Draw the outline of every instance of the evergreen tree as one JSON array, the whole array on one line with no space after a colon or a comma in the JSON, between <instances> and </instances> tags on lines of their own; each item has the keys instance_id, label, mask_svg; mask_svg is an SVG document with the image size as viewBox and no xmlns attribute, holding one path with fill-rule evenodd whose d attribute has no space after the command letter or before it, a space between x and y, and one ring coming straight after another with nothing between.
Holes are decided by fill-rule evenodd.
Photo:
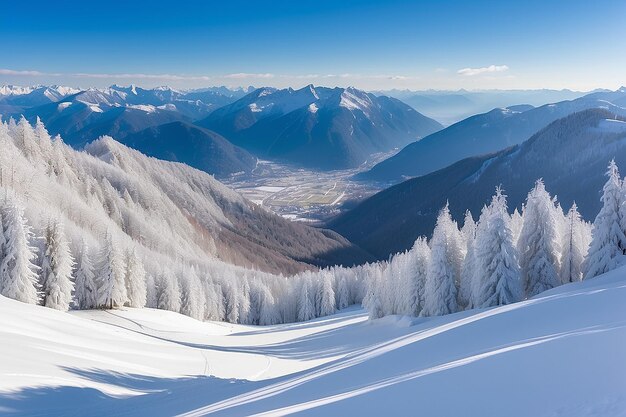
<instances>
[{"instance_id":1,"label":"evergreen tree","mask_svg":"<svg viewBox=\"0 0 626 417\"><path fill-rule=\"evenodd\" d=\"M607 172L608 179L603 188L602 207L595 219L592 234L592 240L584 267L585 274L583 278L588 279L612 270L624 263L626 247L626 236L624 232L621 212L624 201L622 184L617 167L613 159L609 164Z\"/></svg>"},{"instance_id":2,"label":"evergreen tree","mask_svg":"<svg viewBox=\"0 0 626 417\"><path fill-rule=\"evenodd\" d=\"M464 309L470 307L471 294L471 290L473 282L474 260L475 255L474 253L475 239L477 226L472 216L471 212L467 209L465 216L464 225L461 231L466 246L465 255L461 270L458 300L459 308Z\"/></svg>"},{"instance_id":3,"label":"evergreen tree","mask_svg":"<svg viewBox=\"0 0 626 417\"><path fill-rule=\"evenodd\" d=\"M332 276L328 270L324 270L326 271L322 271L322 280L320 288L320 316L325 316L333 314L336 312L335 296L335 292L333 288Z\"/></svg>"},{"instance_id":4,"label":"evergreen tree","mask_svg":"<svg viewBox=\"0 0 626 417\"><path fill-rule=\"evenodd\" d=\"M337 286L337 305L339 310L347 308L350 304L350 294L348 285L346 277L342 275L339 280Z\"/></svg>"},{"instance_id":5,"label":"evergreen tree","mask_svg":"<svg viewBox=\"0 0 626 417\"><path fill-rule=\"evenodd\" d=\"M298 300L297 319L299 321L307 321L315 318L315 308L310 291L310 283L308 279L304 279L302 282L300 292L300 296Z\"/></svg>"},{"instance_id":6,"label":"evergreen tree","mask_svg":"<svg viewBox=\"0 0 626 417\"><path fill-rule=\"evenodd\" d=\"M519 237L520 235L523 224L523 217L521 213L516 208L511 216L511 220L510 225L513 239L513 243L517 246Z\"/></svg>"},{"instance_id":7,"label":"evergreen tree","mask_svg":"<svg viewBox=\"0 0 626 417\"><path fill-rule=\"evenodd\" d=\"M563 253L561 257L561 264L560 277L563 284L570 282L574 282L582 280L583 273L582 268L586 251L584 234L585 230L584 224L578 211L576 203L574 203L567 214L565 228L564 232Z\"/></svg>"},{"instance_id":8,"label":"evergreen tree","mask_svg":"<svg viewBox=\"0 0 626 417\"><path fill-rule=\"evenodd\" d=\"M199 278L195 271L194 267L183 269L181 277L182 289L182 302L181 313L198 320L202 320L205 315L205 296L203 287L200 282Z\"/></svg>"},{"instance_id":9,"label":"evergreen tree","mask_svg":"<svg viewBox=\"0 0 626 417\"><path fill-rule=\"evenodd\" d=\"M180 286L175 275L165 269L159 276L158 289L158 303L157 305L158 309L173 311L177 313L181 311L182 304Z\"/></svg>"},{"instance_id":10,"label":"evergreen tree","mask_svg":"<svg viewBox=\"0 0 626 417\"><path fill-rule=\"evenodd\" d=\"M429 265L425 288L425 299L424 308L421 313L422 316L435 316L453 313L457 311L457 302L456 269L455 262L457 260L450 256L450 252L455 253L450 247L453 239L458 238L458 233L453 233L452 226L456 230L456 225L451 221L448 205L439 214L430 244L431 250L431 260Z\"/></svg>"},{"instance_id":11,"label":"evergreen tree","mask_svg":"<svg viewBox=\"0 0 626 417\"><path fill-rule=\"evenodd\" d=\"M422 237L418 237L409 253L409 264L407 270L407 276L408 284L405 289L408 299L408 309L407 314L418 317L423 309L425 296L424 293L428 270L428 266L430 262L430 250L426 238Z\"/></svg>"},{"instance_id":12,"label":"evergreen tree","mask_svg":"<svg viewBox=\"0 0 626 417\"><path fill-rule=\"evenodd\" d=\"M475 307L483 308L513 303L519 301L523 298L523 291L516 249L513 244L513 237L510 225L510 218L507 212L506 197L498 187L490 205L483 213L480 220L482 226L477 230L475 250L475 262L474 299Z\"/></svg>"},{"instance_id":13,"label":"evergreen tree","mask_svg":"<svg viewBox=\"0 0 626 417\"><path fill-rule=\"evenodd\" d=\"M98 288L96 282L94 270L87 244L83 242L82 249L79 256L76 267L75 294L75 300L76 306L80 309L92 309L98 307Z\"/></svg>"},{"instance_id":14,"label":"evergreen tree","mask_svg":"<svg viewBox=\"0 0 626 417\"><path fill-rule=\"evenodd\" d=\"M146 307L151 308L158 308L158 297L157 286L153 274L147 274L146 281Z\"/></svg>"},{"instance_id":15,"label":"evergreen tree","mask_svg":"<svg viewBox=\"0 0 626 417\"><path fill-rule=\"evenodd\" d=\"M557 215L557 210L552 199L546 190L542 180L538 180L535 186L528 195L524 213L524 221L518 243L520 263L526 296L530 297L560 285L560 280L558 276L560 247L559 222Z\"/></svg>"},{"instance_id":16,"label":"evergreen tree","mask_svg":"<svg viewBox=\"0 0 626 417\"><path fill-rule=\"evenodd\" d=\"M124 280L127 294L128 304L131 307L140 308L145 306L147 297L146 277L146 273L142 263L137 254L135 248L126 250L125 259L125 269Z\"/></svg>"},{"instance_id":17,"label":"evergreen tree","mask_svg":"<svg viewBox=\"0 0 626 417\"><path fill-rule=\"evenodd\" d=\"M48 224L44 233L44 245L40 272L43 294L43 305L50 308L65 311L69 310L70 304L72 300L72 293L74 289L74 284L71 279L73 264L74 264L68 243L65 237L62 225L57 221L51 220Z\"/></svg>"},{"instance_id":18,"label":"evergreen tree","mask_svg":"<svg viewBox=\"0 0 626 417\"><path fill-rule=\"evenodd\" d=\"M7 190L0 194L0 221L1 225L0 254L0 295L30 304L37 304L39 300L36 266L32 263L36 256L35 248L31 247L29 242L32 237L32 233L23 215L23 209L15 199Z\"/></svg>"},{"instance_id":19,"label":"evergreen tree","mask_svg":"<svg viewBox=\"0 0 626 417\"><path fill-rule=\"evenodd\" d=\"M98 296L98 304L101 308L110 309L122 307L127 301L127 294L125 284L125 269L122 257L117 248L110 233L106 232L105 240L98 257L100 262L97 269L98 273L98 279L97 277L99 295Z\"/></svg>"}]
</instances>

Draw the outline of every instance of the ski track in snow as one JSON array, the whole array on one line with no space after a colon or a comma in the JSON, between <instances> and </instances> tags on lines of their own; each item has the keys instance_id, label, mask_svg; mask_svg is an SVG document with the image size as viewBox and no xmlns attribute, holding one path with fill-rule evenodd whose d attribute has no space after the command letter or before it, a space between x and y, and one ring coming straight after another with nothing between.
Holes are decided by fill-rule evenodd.
<instances>
[{"instance_id":1,"label":"ski track in snow","mask_svg":"<svg viewBox=\"0 0 626 417\"><path fill-rule=\"evenodd\" d=\"M0 341L0 357L11 359L0 364L0 415L79 416L88 408L90 415L202 416L207 415L243 416L322 415L413 415L415 410L429 416L468 415L500 415L504 409L507 416L626 416L626 311L626 267L590 281L560 287L531 300L487 310L468 311L430 319L390 316L370 322L363 311L354 307L334 315L306 322L263 327L210 322L202 323L174 313L150 309L64 313L20 303L0 297ZM518 396L521 388L525 393L523 400ZM455 401L445 400L450 395L455 395Z\"/></svg>"}]
</instances>

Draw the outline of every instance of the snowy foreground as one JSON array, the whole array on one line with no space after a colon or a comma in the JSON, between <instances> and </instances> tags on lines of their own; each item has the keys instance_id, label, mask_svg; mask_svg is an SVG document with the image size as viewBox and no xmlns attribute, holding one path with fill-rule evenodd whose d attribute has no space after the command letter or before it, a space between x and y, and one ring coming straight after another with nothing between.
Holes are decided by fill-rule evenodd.
<instances>
[{"instance_id":1,"label":"snowy foreground","mask_svg":"<svg viewBox=\"0 0 626 417\"><path fill-rule=\"evenodd\" d=\"M411 319L392 315L372 322L361 309L349 309L335 315L303 323L263 327L246 326L214 322L202 323L175 313L149 309L61 312L0 297L0 415L80 416L85 415L281 415L298 412L308 415L345 416L352 415L505 416L626 416L626 267L597 278L560 287L526 302L485 310L470 311L428 319Z\"/></svg>"}]
</instances>

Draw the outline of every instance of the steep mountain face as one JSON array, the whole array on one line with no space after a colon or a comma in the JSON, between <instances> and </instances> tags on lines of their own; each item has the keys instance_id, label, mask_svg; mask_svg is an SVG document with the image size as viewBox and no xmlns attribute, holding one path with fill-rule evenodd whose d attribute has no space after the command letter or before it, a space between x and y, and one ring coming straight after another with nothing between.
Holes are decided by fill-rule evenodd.
<instances>
[{"instance_id":1,"label":"steep mountain face","mask_svg":"<svg viewBox=\"0 0 626 417\"><path fill-rule=\"evenodd\" d=\"M387 97L380 97L351 88L324 88L310 85L299 90L288 89L278 90L267 88L257 90L235 102L217 110L197 124L220 133L236 144L264 158L280 160L314 168L331 169L355 167L366 161L372 153L388 151L419 139L440 129L439 123L422 115L399 100Z\"/></svg>"},{"instance_id":2,"label":"steep mountain face","mask_svg":"<svg viewBox=\"0 0 626 417\"><path fill-rule=\"evenodd\" d=\"M27 200L27 219L45 224L50 218L61 219L71 242L85 241L92 247L97 247L105 234L112 235L121 247L136 246L145 261L158 262L149 266L154 271L176 260L212 265L220 273L233 270L228 263L262 271L289 274L321 265L362 263L372 258L334 232L322 230L291 222L258 207L207 174L183 164L164 161L148 157L115 141L107 136L88 144L84 151L76 151L58 140L51 141L41 125L33 131L25 121L17 125L9 123L8 129L19 139L10 140L4 124L0 125L0 185Z\"/></svg>"},{"instance_id":3,"label":"steep mountain face","mask_svg":"<svg viewBox=\"0 0 626 417\"><path fill-rule=\"evenodd\" d=\"M465 209L471 210L475 218L479 216L481 209L489 200L496 186L501 185L508 196L509 209L520 208L535 181L542 177L550 193L557 195L563 207L568 208L575 200L582 215L588 220L593 220L600 207L599 193L605 180L604 174L608 161L613 158L623 167L626 163L626 118L604 109L589 109L557 120L521 144L493 154L464 159L446 168L427 175L409 180L378 193L332 221L328 226L380 258L385 258L390 254L409 248L419 235L430 235L438 212L448 200L453 217L462 222Z\"/></svg>"},{"instance_id":4,"label":"steep mountain face","mask_svg":"<svg viewBox=\"0 0 626 417\"><path fill-rule=\"evenodd\" d=\"M139 132L127 136L121 141L126 145L147 155L168 161L181 162L218 177L223 177L235 173L243 172L248 173L255 168L257 159L245 150L234 145L220 135L216 133L189 123L178 121L145 129Z\"/></svg>"},{"instance_id":5,"label":"steep mountain face","mask_svg":"<svg viewBox=\"0 0 626 417\"><path fill-rule=\"evenodd\" d=\"M6 116L18 117L23 114L32 123L38 117L45 123L51 133L61 135L68 144L80 148L90 141L102 135L109 135L119 139L146 128L176 121L192 121L205 117L218 107L231 103L243 95L244 90L233 90L228 94L226 89L209 89L198 91L178 91L165 86L152 89L144 89L134 86L124 87L114 86L103 89L93 88L81 91L64 87L42 87L33 90L3 87L11 94L0 97L0 111Z\"/></svg>"},{"instance_id":6,"label":"steep mountain face","mask_svg":"<svg viewBox=\"0 0 626 417\"><path fill-rule=\"evenodd\" d=\"M618 114L626 114L626 109L619 106L626 97L626 89L613 92L604 92L594 93L574 100L545 105L537 108L530 108L525 105L493 110L487 113L476 115L468 118L407 146L394 156L378 164L368 171L359 175L359 178L380 181L398 182L408 178L426 174L436 171L464 158L497 151L521 142L553 121L578 111L593 108L606 108Z\"/></svg>"}]
</instances>

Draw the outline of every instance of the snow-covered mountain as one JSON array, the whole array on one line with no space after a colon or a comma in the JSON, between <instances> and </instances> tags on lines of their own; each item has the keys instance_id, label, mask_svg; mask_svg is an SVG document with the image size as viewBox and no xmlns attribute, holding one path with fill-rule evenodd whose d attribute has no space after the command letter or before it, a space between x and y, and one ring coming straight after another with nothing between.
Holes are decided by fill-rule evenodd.
<instances>
[{"instance_id":1,"label":"snow-covered mountain","mask_svg":"<svg viewBox=\"0 0 626 417\"><path fill-rule=\"evenodd\" d=\"M527 106L514 106L507 108L495 109L487 113L476 115L468 118L407 146L394 156L378 164L368 171L358 176L364 179L395 182L436 171L464 158L497 151L516 144L520 143L553 121L578 111L593 108L605 108L615 113L626 115L626 109L623 105L626 98L626 89L621 89L614 92L599 92L590 94L574 100L550 104L535 108Z\"/></svg>"},{"instance_id":2,"label":"snow-covered mountain","mask_svg":"<svg viewBox=\"0 0 626 417\"><path fill-rule=\"evenodd\" d=\"M475 217L479 215L484 204L488 203L495 187L501 185L508 196L509 208L520 207L537 178L543 178L547 189L557 196L563 207L568 208L575 200L584 219L593 220L600 208L600 191L605 180L604 173L608 161L614 158L617 163L626 166L626 118L605 109L589 109L557 120L521 144L496 153L467 158L433 173L406 181L378 193L332 221L328 226L384 260L390 254L410 248L417 237L431 234L439 210L448 202L454 218L462 222L464 211L469 208Z\"/></svg>"},{"instance_id":3,"label":"snow-covered mountain","mask_svg":"<svg viewBox=\"0 0 626 417\"><path fill-rule=\"evenodd\" d=\"M15 113L31 107L47 104L52 102L56 102L65 97L78 93L80 90L72 87L52 85L53 86L37 86L25 87L9 85L2 85L0 88L0 113Z\"/></svg>"},{"instance_id":4,"label":"snow-covered mountain","mask_svg":"<svg viewBox=\"0 0 626 417\"><path fill-rule=\"evenodd\" d=\"M592 280L566 285L517 304L427 319L392 316L370 321L363 310L351 309L321 319L286 325L255 327L215 322L202 323L172 312L150 309L96 310L65 313L0 297L0 357L5 358L0 371L0 408L6 416L57 416L88 415L202 416L284 415L289 414L343 416L415 415L417 410L427 416L471 416L506 415L512 417L545 416L623 416L626 405L624 394L626 334L623 318L626 314L626 269L621 268Z\"/></svg>"},{"instance_id":5,"label":"snow-covered mountain","mask_svg":"<svg viewBox=\"0 0 626 417\"><path fill-rule=\"evenodd\" d=\"M137 245L147 267L157 270L178 259L220 265L227 263L272 272L292 273L318 265L351 264L369 260L368 256L335 233L290 222L262 209L225 186L206 173L182 164L163 161L148 157L107 137L92 142L80 153L58 140L51 140L41 123L34 131L24 120L18 124L0 125L1 152L0 157L0 186L12 191L26 204L27 217L36 230L42 230L51 217L60 219L64 223L69 240L79 246L84 239L93 248L99 247L105 234L113 235L120 245Z\"/></svg>"},{"instance_id":6,"label":"snow-covered mountain","mask_svg":"<svg viewBox=\"0 0 626 417\"><path fill-rule=\"evenodd\" d=\"M76 147L81 147L103 134L120 139L129 134L151 127L175 121L191 121L203 118L218 107L231 103L245 94L245 90L230 90L223 88L183 91L176 90L169 87L159 87L151 89L145 89L132 85L125 87L115 85L102 89L92 88L81 90L58 86L29 88L5 86L0 91L8 94L0 96L0 113L6 119L9 115L18 118L21 114L34 123L38 116L53 134L60 134L66 142Z\"/></svg>"},{"instance_id":7,"label":"snow-covered mountain","mask_svg":"<svg viewBox=\"0 0 626 417\"><path fill-rule=\"evenodd\" d=\"M221 178L236 173L249 173L256 167L257 159L245 150L234 145L217 133L186 122L178 121L144 129L145 130L125 136L122 142L126 145L141 152L146 155L169 161L181 162Z\"/></svg>"},{"instance_id":8,"label":"snow-covered mountain","mask_svg":"<svg viewBox=\"0 0 626 417\"><path fill-rule=\"evenodd\" d=\"M235 102L217 110L197 124L220 133L234 143L264 158L281 160L315 168L330 169L353 167L360 165L373 153L387 151L419 139L440 129L439 123L422 115L399 100L383 96L379 97L353 88L327 88L310 85L298 90L263 88L255 91Z\"/></svg>"}]
</instances>

